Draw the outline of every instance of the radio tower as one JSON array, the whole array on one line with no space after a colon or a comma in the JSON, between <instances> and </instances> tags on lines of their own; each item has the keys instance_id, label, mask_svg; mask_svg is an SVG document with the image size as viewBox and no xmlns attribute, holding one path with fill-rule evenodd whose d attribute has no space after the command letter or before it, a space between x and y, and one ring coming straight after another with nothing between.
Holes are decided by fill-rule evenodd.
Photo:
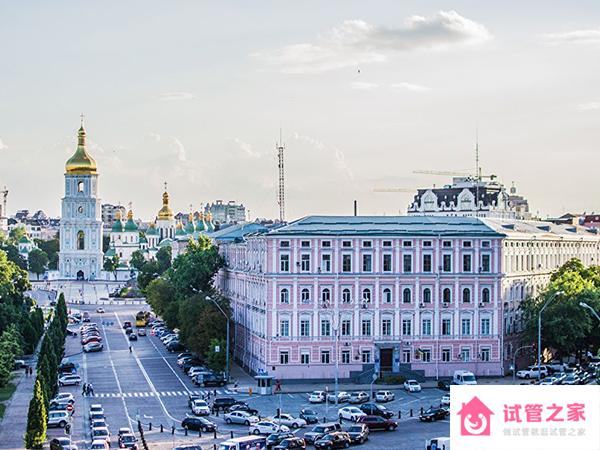
<instances>
[{"instance_id":1,"label":"radio tower","mask_svg":"<svg viewBox=\"0 0 600 450\"><path fill-rule=\"evenodd\" d=\"M276 148L278 153L278 163L279 179L278 200L280 221L283 222L285 221L285 189L284 182L285 184L284 163L284 145L282 141L282 131L280 127L280 138L279 143L276 144Z\"/></svg>"}]
</instances>

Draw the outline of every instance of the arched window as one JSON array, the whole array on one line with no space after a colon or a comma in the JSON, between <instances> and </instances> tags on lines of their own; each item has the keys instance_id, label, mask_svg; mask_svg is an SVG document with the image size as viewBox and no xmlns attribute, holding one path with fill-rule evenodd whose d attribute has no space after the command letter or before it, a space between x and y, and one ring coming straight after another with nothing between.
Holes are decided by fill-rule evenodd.
<instances>
[{"instance_id":1,"label":"arched window","mask_svg":"<svg viewBox=\"0 0 600 450\"><path fill-rule=\"evenodd\" d=\"M464 303L470 303L471 301L471 292L469 288L464 288L462 292L462 299Z\"/></svg>"},{"instance_id":2,"label":"arched window","mask_svg":"<svg viewBox=\"0 0 600 450\"><path fill-rule=\"evenodd\" d=\"M289 303L289 290L286 288L285 288L280 291L280 299L281 303Z\"/></svg>"},{"instance_id":3,"label":"arched window","mask_svg":"<svg viewBox=\"0 0 600 450\"><path fill-rule=\"evenodd\" d=\"M391 303L392 301L392 294L390 289L389 288L385 288L383 291L383 299L385 303Z\"/></svg>"},{"instance_id":4,"label":"arched window","mask_svg":"<svg viewBox=\"0 0 600 450\"><path fill-rule=\"evenodd\" d=\"M305 288L301 290L301 299L302 303L310 303L310 290L306 288Z\"/></svg>"},{"instance_id":5,"label":"arched window","mask_svg":"<svg viewBox=\"0 0 600 450\"><path fill-rule=\"evenodd\" d=\"M84 192L84 183L83 181L79 181L77 184L78 193L79 192Z\"/></svg>"},{"instance_id":6,"label":"arched window","mask_svg":"<svg viewBox=\"0 0 600 450\"><path fill-rule=\"evenodd\" d=\"M405 288L403 291L403 303L411 303L411 291L409 288Z\"/></svg>"},{"instance_id":7,"label":"arched window","mask_svg":"<svg viewBox=\"0 0 600 450\"><path fill-rule=\"evenodd\" d=\"M489 303L490 301L490 292L489 288L483 288L481 297L481 301L485 303Z\"/></svg>"},{"instance_id":8,"label":"arched window","mask_svg":"<svg viewBox=\"0 0 600 450\"><path fill-rule=\"evenodd\" d=\"M423 291L423 302L426 303L431 303L431 289L429 288L425 288Z\"/></svg>"},{"instance_id":9,"label":"arched window","mask_svg":"<svg viewBox=\"0 0 600 450\"><path fill-rule=\"evenodd\" d=\"M351 293L350 289L346 288L342 290L342 302L345 303L351 303Z\"/></svg>"},{"instance_id":10,"label":"arched window","mask_svg":"<svg viewBox=\"0 0 600 450\"><path fill-rule=\"evenodd\" d=\"M363 302L368 303L372 302L371 301L371 292L369 288L365 288L362 292L362 296Z\"/></svg>"},{"instance_id":11,"label":"arched window","mask_svg":"<svg viewBox=\"0 0 600 450\"><path fill-rule=\"evenodd\" d=\"M84 250L85 248L85 235L83 231L81 229L77 234L77 249L80 250Z\"/></svg>"},{"instance_id":12,"label":"arched window","mask_svg":"<svg viewBox=\"0 0 600 450\"><path fill-rule=\"evenodd\" d=\"M451 289L449 288L444 288L443 291L443 302L450 303L451 301Z\"/></svg>"},{"instance_id":13,"label":"arched window","mask_svg":"<svg viewBox=\"0 0 600 450\"><path fill-rule=\"evenodd\" d=\"M331 297L330 291L328 288L324 288L322 291L322 301L325 302L329 302Z\"/></svg>"}]
</instances>

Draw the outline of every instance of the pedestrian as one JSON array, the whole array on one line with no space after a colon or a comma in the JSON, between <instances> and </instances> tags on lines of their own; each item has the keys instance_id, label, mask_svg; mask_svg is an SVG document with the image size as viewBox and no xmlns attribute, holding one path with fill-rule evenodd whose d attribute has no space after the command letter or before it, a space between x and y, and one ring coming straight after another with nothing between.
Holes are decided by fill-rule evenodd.
<instances>
[{"instance_id":1,"label":"pedestrian","mask_svg":"<svg viewBox=\"0 0 600 450\"><path fill-rule=\"evenodd\" d=\"M84 383L82 387L82 395L85 396L87 395L87 383Z\"/></svg>"},{"instance_id":2,"label":"pedestrian","mask_svg":"<svg viewBox=\"0 0 600 450\"><path fill-rule=\"evenodd\" d=\"M88 385L89 393L92 397L94 394L94 389L92 384L91 383Z\"/></svg>"},{"instance_id":3,"label":"pedestrian","mask_svg":"<svg viewBox=\"0 0 600 450\"><path fill-rule=\"evenodd\" d=\"M216 390L213 390L213 395L216 399Z\"/></svg>"},{"instance_id":4,"label":"pedestrian","mask_svg":"<svg viewBox=\"0 0 600 450\"><path fill-rule=\"evenodd\" d=\"M33 373L33 369L30 365L29 370L29 374L31 377Z\"/></svg>"},{"instance_id":5,"label":"pedestrian","mask_svg":"<svg viewBox=\"0 0 600 450\"><path fill-rule=\"evenodd\" d=\"M132 353L132 347L133 346L129 345L129 352Z\"/></svg>"}]
</instances>

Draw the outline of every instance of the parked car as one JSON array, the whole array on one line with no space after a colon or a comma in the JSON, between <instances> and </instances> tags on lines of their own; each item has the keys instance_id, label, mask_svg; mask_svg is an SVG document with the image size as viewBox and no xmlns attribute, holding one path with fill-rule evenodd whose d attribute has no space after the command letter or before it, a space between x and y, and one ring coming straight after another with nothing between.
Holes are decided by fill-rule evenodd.
<instances>
[{"instance_id":1,"label":"parked car","mask_svg":"<svg viewBox=\"0 0 600 450\"><path fill-rule=\"evenodd\" d=\"M258 416L259 412L257 409L249 407L247 404L235 404L228 408L230 412L237 411L243 411L249 413L249 414Z\"/></svg>"},{"instance_id":2,"label":"parked car","mask_svg":"<svg viewBox=\"0 0 600 450\"><path fill-rule=\"evenodd\" d=\"M449 414L448 410L444 408L429 408L419 415L420 421L431 421L442 420L446 418Z\"/></svg>"},{"instance_id":3,"label":"parked car","mask_svg":"<svg viewBox=\"0 0 600 450\"><path fill-rule=\"evenodd\" d=\"M174 340L170 342L169 343L166 347L169 352L173 352L182 350L184 347L178 340Z\"/></svg>"},{"instance_id":4,"label":"parked car","mask_svg":"<svg viewBox=\"0 0 600 450\"><path fill-rule=\"evenodd\" d=\"M101 314L105 313L105 309L104 308L100 306L100 308L99 306L96 310L96 312Z\"/></svg>"},{"instance_id":5,"label":"parked car","mask_svg":"<svg viewBox=\"0 0 600 450\"><path fill-rule=\"evenodd\" d=\"M47 423L48 427L57 427L64 428L68 422L69 422L70 418L69 414L65 411L50 411L48 414L48 419Z\"/></svg>"},{"instance_id":6,"label":"parked car","mask_svg":"<svg viewBox=\"0 0 600 450\"><path fill-rule=\"evenodd\" d=\"M316 449L325 449L329 450L347 448L351 445L351 439L347 432L337 432L329 433L317 440L314 444Z\"/></svg>"},{"instance_id":7,"label":"parked car","mask_svg":"<svg viewBox=\"0 0 600 450\"><path fill-rule=\"evenodd\" d=\"M213 422L203 417L187 417L182 421L181 426L185 429L196 431L211 432L216 429L216 424Z\"/></svg>"},{"instance_id":8,"label":"parked car","mask_svg":"<svg viewBox=\"0 0 600 450\"><path fill-rule=\"evenodd\" d=\"M78 446L73 443L70 443L70 439L67 437L56 437L51 440L49 444L50 446L50 450L56 449L65 450L78 450Z\"/></svg>"},{"instance_id":9,"label":"parked car","mask_svg":"<svg viewBox=\"0 0 600 450\"><path fill-rule=\"evenodd\" d=\"M367 415L375 415L380 416L385 418L389 418L394 417L394 413L383 406L375 403L365 403L358 408Z\"/></svg>"},{"instance_id":10,"label":"parked car","mask_svg":"<svg viewBox=\"0 0 600 450\"><path fill-rule=\"evenodd\" d=\"M396 429L398 425L394 420L388 419L378 416L365 416L359 417L358 422L364 424L371 430L381 430L392 431Z\"/></svg>"},{"instance_id":11,"label":"parked car","mask_svg":"<svg viewBox=\"0 0 600 450\"><path fill-rule=\"evenodd\" d=\"M549 376L541 380L536 384L543 385L556 385L560 383L560 381L557 377L553 376Z\"/></svg>"},{"instance_id":12,"label":"parked car","mask_svg":"<svg viewBox=\"0 0 600 450\"><path fill-rule=\"evenodd\" d=\"M277 432L290 432L289 427L275 422L270 420L266 420L258 421L249 428L249 433L257 435L261 434L268 435Z\"/></svg>"},{"instance_id":13,"label":"parked car","mask_svg":"<svg viewBox=\"0 0 600 450\"><path fill-rule=\"evenodd\" d=\"M61 403L51 402L48 407L48 411L62 411L67 412L67 407L70 403ZM68 414L72 415L74 411L74 409Z\"/></svg>"},{"instance_id":14,"label":"parked car","mask_svg":"<svg viewBox=\"0 0 600 450\"><path fill-rule=\"evenodd\" d=\"M536 379L541 377L542 379L548 375L548 368L544 365L540 366L539 371L537 365L532 365L526 369L517 371L516 376L522 379L528 379L532 378Z\"/></svg>"},{"instance_id":15,"label":"parked car","mask_svg":"<svg viewBox=\"0 0 600 450\"><path fill-rule=\"evenodd\" d=\"M79 386L82 380L80 376L78 375L64 375L59 378L58 381L59 386L63 386L74 385Z\"/></svg>"},{"instance_id":16,"label":"parked car","mask_svg":"<svg viewBox=\"0 0 600 450\"><path fill-rule=\"evenodd\" d=\"M84 344L83 351L87 353L90 352L97 352L102 351L103 347L103 344L99 342L93 342L85 345Z\"/></svg>"},{"instance_id":17,"label":"parked car","mask_svg":"<svg viewBox=\"0 0 600 450\"><path fill-rule=\"evenodd\" d=\"M574 373L567 373L565 377L562 381L562 384L567 385L574 385L579 384L579 377Z\"/></svg>"},{"instance_id":18,"label":"parked car","mask_svg":"<svg viewBox=\"0 0 600 450\"><path fill-rule=\"evenodd\" d=\"M299 417L303 419L309 424L317 423L319 419L317 414L313 409L307 408L303 408L300 412Z\"/></svg>"},{"instance_id":19,"label":"parked car","mask_svg":"<svg viewBox=\"0 0 600 450\"><path fill-rule=\"evenodd\" d=\"M443 395L440 401L440 404L443 406L450 406L450 395L449 393Z\"/></svg>"},{"instance_id":20,"label":"parked car","mask_svg":"<svg viewBox=\"0 0 600 450\"><path fill-rule=\"evenodd\" d=\"M420 384L415 380L408 380L404 382L404 389L409 392L421 392L422 389Z\"/></svg>"},{"instance_id":21,"label":"parked car","mask_svg":"<svg viewBox=\"0 0 600 450\"><path fill-rule=\"evenodd\" d=\"M282 424L295 429L306 426L307 422L304 419L295 417L290 414L282 413L274 416L272 420L278 424Z\"/></svg>"},{"instance_id":22,"label":"parked car","mask_svg":"<svg viewBox=\"0 0 600 450\"><path fill-rule=\"evenodd\" d=\"M137 331L138 336L142 337L143 336L147 336L147 332L145 328L138 328Z\"/></svg>"},{"instance_id":23,"label":"parked car","mask_svg":"<svg viewBox=\"0 0 600 450\"><path fill-rule=\"evenodd\" d=\"M304 434L304 438L308 444L312 444L318 439L328 433L336 431L341 431L342 429L341 425L337 422L330 422L325 424L315 425L312 430Z\"/></svg>"},{"instance_id":24,"label":"parked car","mask_svg":"<svg viewBox=\"0 0 600 450\"><path fill-rule=\"evenodd\" d=\"M229 412L224 415L224 419L227 424L243 424L247 426L259 422L259 418L248 413L241 411L235 411L233 412Z\"/></svg>"},{"instance_id":25,"label":"parked car","mask_svg":"<svg viewBox=\"0 0 600 450\"><path fill-rule=\"evenodd\" d=\"M202 372L195 375L192 381L196 384L204 387L215 386L225 386L226 382L225 378L221 375L217 375L213 373L208 373Z\"/></svg>"},{"instance_id":26,"label":"parked car","mask_svg":"<svg viewBox=\"0 0 600 450\"><path fill-rule=\"evenodd\" d=\"M288 431L289 432L276 432L269 435L266 440L266 444L268 449L270 449L275 446L279 444L285 439L296 437L293 433Z\"/></svg>"},{"instance_id":27,"label":"parked car","mask_svg":"<svg viewBox=\"0 0 600 450\"><path fill-rule=\"evenodd\" d=\"M51 402L55 402L62 403L66 402L71 403L75 403L75 399L72 393L64 392L60 393L59 393L49 401Z\"/></svg>"},{"instance_id":28,"label":"parked car","mask_svg":"<svg viewBox=\"0 0 600 450\"><path fill-rule=\"evenodd\" d=\"M354 404L358 404L368 402L370 398L368 393L367 395L367 393L363 391L358 391L360 392L352 392L350 396L349 403Z\"/></svg>"},{"instance_id":29,"label":"parked car","mask_svg":"<svg viewBox=\"0 0 600 450\"><path fill-rule=\"evenodd\" d=\"M355 424L351 426L346 430L350 438L352 444L362 444L368 440L369 436L369 431L368 427L364 424Z\"/></svg>"},{"instance_id":30,"label":"parked car","mask_svg":"<svg viewBox=\"0 0 600 450\"><path fill-rule=\"evenodd\" d=\"M191 407L192 411L195 415L199 415L206 416L210 415L210 409L206 401L198 399L193 402Z\"/></svg>"},{"instance_id":31,"label":"parked car","mask_svg":"<svg viewBox=\"0 0 600 450\"><path fill-rule=\"evenodd\" d=\"M378 402L387 402L392 401L395 399L395 395L393 392L389 391L377 391L375 395L375 400Z\"/></svg>"},{"instance_id":32,"label":"parked car","mask_svg":"<svg viewBox=\"0 0 600 450\"><path fill-rule=\"evenodd\" d=\"M234 398L230 397L220 397L213 400L213 408L216 410L226 410L232 406L239 403Z\"/></svg>"},{"instance_id":33,"label":"parked car","mask_svg":"<svg viewBox=\"0 0 600 450\"><path fill-rule=\"evenodd\" d=\"M447 380L439 380L437 384L438 389L444 390L445 391L450 391L451 381Z\"/></svg>"},{"instance_id":34,"label":"parked car","mask_svg":"<svg viewBox=\"0 0 600 450\"><path fill-rule=\"evenodd\" d=\"M350 398L350 394L349 393L344 391L340 391L337 395L337 403L343 403L348 402ZM327 395L327 401L330 403L336 403L336 396L335 392Z\"/></svg>"},{"instance_id":35,"label":"parked car","mask_svg":"<svg viewBox=\"0 0 600 450\"><path fill-rule=\"evenodd\" d=\"M349 406L347 407L343 407L338 410L338 416L340 419L351 420L356 422L359 417L366 416L366 414L357 407L353 406Z\"/></svg>"},{"instance_id":36,"label":"parked car","mask_svg":"<svg viewBox=\"0 0 600 450\"><path fill-rule=\"evenodd\" d=\"M283 440L276 446L275 445L274 450L306 450L306 443L304 439L300 437L291 437Z\"/></svg>"},{"instance_id":37,"label":"parked car","mask_svg":"<svg viewBox=\"0 0 600 450\"><path fill-rule=\"evenodd\" d=\"M58 366L58 370L59 374L71 374L75 372L76 372L76 367L74 363L69 361L62 363Z\"/></svg>"},{"instance_id":38,"label":"parked car","mask_svg":"<svg viewBox=\"0 0 600 450\"><path fill-rule=\"evenodd\" d=\"M324 391L314 391L310 394L308 399L310 403L323 403L325 400L325 395L326 395Z\"/></svg>"}]
</instances>

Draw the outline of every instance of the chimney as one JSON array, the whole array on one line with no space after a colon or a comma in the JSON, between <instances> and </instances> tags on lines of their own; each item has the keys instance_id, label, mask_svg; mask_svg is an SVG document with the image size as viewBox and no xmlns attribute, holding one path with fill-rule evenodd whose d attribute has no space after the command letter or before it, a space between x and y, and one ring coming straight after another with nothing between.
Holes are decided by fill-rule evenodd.
<instances>
[{"instance_id":1,"label":"chimney","mask_svg":"<svg viewBox=\"0 0 600 450\"><path fill-rule=\"evenodd\" d=\"M357 200L354 200L354 216L357 216Z\"/></svg>"}]
</instances>

